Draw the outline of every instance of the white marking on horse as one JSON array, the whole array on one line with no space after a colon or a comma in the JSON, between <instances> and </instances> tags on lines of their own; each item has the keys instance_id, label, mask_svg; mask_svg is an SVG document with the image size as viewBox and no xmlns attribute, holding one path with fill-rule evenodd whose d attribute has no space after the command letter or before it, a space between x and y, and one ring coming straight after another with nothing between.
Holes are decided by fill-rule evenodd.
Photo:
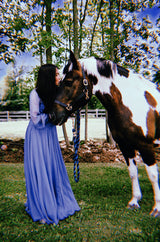
<instances>
[{"instance_id":1,"label":"white marking on horse","mask_svg":"<svg viewBox=\"0 0 160 242\"><path fill-rule=\"evenodd\" d=\"M140 207L138 203L138 202L142 197L142 195L139 183L138 176L138 170L135 164L134 159L129 159L129 164L128 168L130 177L132 182L132 199L129 201L128 206L129 207L133 207L133 206L138 208Z\"/></svg>"},{"instance_id":2,"label":"white marking on horse","mask_svg":"<svg viewBox=\"0 0 160 242\"><path fill-rule=\"evenodd\" d=\"M151 212L152 215L157 216L155 215L159 216L158 215L160 216L160 191L158 179L159 178L158 173L158 168L157 164L155 164L151 166L149 166L145 164L145 166L147 173L152 185L154 194L154 199L155 203L152 211ZM158 214L155 214L156 213Z\"/></svg>"}]
</instances>

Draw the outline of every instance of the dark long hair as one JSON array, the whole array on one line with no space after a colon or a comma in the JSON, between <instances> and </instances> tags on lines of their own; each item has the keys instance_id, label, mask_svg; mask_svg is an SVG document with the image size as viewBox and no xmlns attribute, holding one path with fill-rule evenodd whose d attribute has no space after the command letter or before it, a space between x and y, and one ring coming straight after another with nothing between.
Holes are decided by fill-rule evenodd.
<instances>
[{"instance_id":1,"label":"dark long hair","mask_svg":"<svg viewBox=\"0 0 160 242\"><path fill-rule=\"evenodd\" d=\"M47 113L49 113L50 112L56 96L57 87L55 83L56 69L58 67L52 64L46 64L41 66L38 72L38 76L36 84L36 90L40 98L44 104L45 108L44 112Z\"/></svg>"}]
</instances>

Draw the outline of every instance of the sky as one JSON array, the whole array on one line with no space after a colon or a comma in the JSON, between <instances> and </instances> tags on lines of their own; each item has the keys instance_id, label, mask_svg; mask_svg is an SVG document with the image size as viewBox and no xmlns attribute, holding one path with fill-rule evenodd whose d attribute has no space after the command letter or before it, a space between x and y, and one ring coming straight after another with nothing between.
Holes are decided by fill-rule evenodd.
<instances>
[{"instance_id":1,"label":"sky","mask_svg":"<svg viewBox=\"0 0 160 242\"><path fill-rule=\"evenodd\" d=\"M160 17L160 8L157 7L159 6L156 6L150 9L151 8L149 8L139 13L139 17L146 17L144 16L149 15L150 19L154 21L158 18L159 15Z\"/></svg>"},{"instance_id":2,"label":"sky","mask_svg":"<svg viewBox=\"0 0 160 242\"><path fill-rule=\"evenodd\" d=\"M16 58L16 63L21 66L24 66L25 68L26 73L27 73L33 69L37 64L38 66L40 62L38 57L33 57L31 53L27 53L21 55ZM7 65L3 62L1 60L0 65L0 99L1 99L4 93L4 78L7 74L10 69L11 69L11 65ZM139 12L138 13L138 17L141 18L146 17L144 16L149 15L149 17L154 23L160 14L160 8L156 7L151 8L153 9L147 9L143 11ZM58 8L58 6L63 6L63 0L58 0L55 4L55 8Z\"/></svg>"}]
</instances>

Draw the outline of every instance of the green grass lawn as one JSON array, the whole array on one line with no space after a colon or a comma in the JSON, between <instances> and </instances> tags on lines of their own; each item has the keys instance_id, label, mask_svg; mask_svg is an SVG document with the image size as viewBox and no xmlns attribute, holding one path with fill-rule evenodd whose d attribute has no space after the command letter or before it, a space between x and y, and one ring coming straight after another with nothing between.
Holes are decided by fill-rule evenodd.
<instances>
[{"instance_id":1,"label":"green grass lawn","mask_svg":"<svg viewBox=\"0 0 160 242\"><path fill-rule=\"evenodd\" d=\"M8 164L0 163L0 241L86 241L149 241L160 241L160 218L154 218L149 215L153 205L153 195L152 188L147 176L143 165L139 165L139 176L141 188L143 195L142 201L140 203L141 209L137 211L133 210L128 210L126 206L131 197L131 184L126 164L85 164L80 164L80 181L75 184L73 177L73 164L66 164L67 169L75 196L82 210L67 219L60 222L58 226L50 225L41 225L37 222L32 222L32 220L25 211L24 204L26 200L25 193L25 181L24 177L23 164Z\"/></svg>"}]
</instances>

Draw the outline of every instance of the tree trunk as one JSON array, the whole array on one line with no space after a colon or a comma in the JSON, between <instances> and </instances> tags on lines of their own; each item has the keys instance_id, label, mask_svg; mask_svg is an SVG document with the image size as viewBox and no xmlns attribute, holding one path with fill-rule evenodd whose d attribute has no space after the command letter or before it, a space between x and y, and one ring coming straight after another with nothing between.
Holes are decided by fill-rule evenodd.
<instances>
[{"instance_id":1,"label":"tree trunk","mask_svg":"<svg viewBox=\"0 0 160 242\"><path fill-rule=\"evenodd\" d=\"M103 5L103 0L101 0L99 5L98 10L96 21L95 21L92 34L90 46L90 55L92 55L92 49L93 43L95 32L96 27L101 11L101 9Z\"/></svg>"},{"instance_id":2,"label":"tree trunk","mask_svg":"<svg viewBox=\"0 0 160 242\"><path fill-rule=\"evenodd\" d=\"M113 11L113 0L110 0L109 2L110 4L109 9L110 25L110 60L113 61L114 61L114 26ZM106 134L107 140L110 144L115 145L115 142L109 129L108 124L108 115L106 111Z\"/></svg>"},{"instance_id":3,"label":"tree trunk","mask_svg":"<svg viewBox=\"0 0 160 242\"><path fill-rule=\"evenodd\" d=\"M88 137L88 103L85 108L85 143L87 143Z\"/></svg>"},{"instance_id":4,"label":"tree trunk","mask_svg":"<svg viewBox=\"0 0 160 242\"><path fill-rule=\"evenodd\" d=\"M71 50L71 21L72 21L70 17L69 20L69 34L68 38L69 44L69 50Z\"/></svg>"},{"instance_id":5,"label":"tree trunk","mask_svg":"<svg viewBox=\"0 0 160 242\"><path fill-rule=\"evenodd\" d=\"M52 63L52 55L51 40L51 16L52 10L51 6L52 4L52 0L47 0L45 1L46 9L46 31L48 34L49 39L48 37L50 44L49 42L49 46L46 51L46 62L48 63ZM68 138L65 124L63 124L62 127L64 137L66 144L67 147L69 147L69 142Z\"/></svg>"},{"instance_id":6,"label":"tree trunk","mask_svg":"<svg viewBox=\"0 0 160 242\"><path fill-rule=\"evenodd\" d=\"M83 24L85 20L86 16L86 13L88 5L88 0L86 0L86 1L83 14L82 15L83 5L83 0L81 0L80 16L80 20L79 21L80 25L79 32L79 48L78 53L80 58L80 54L82 47L83 32Z\"/></svg>"},{"instance_id":7,"label":"tree trunk","mask_svg":"<svg viewBox=\"0 0 160 242\"><path fill-rule=\"evenodd\" d=\"M65 124L62 125L63 134L65 139L67 149L69 146L69 142L68 138Z\"/></svg>"},{"instance_id":8,"label":"tree trunk","mask_svg":"<svg viewBox=\"0 0 160 242\"><path fill-rule=\"evenodd\" d=\"M74 53L76 58L79 58L78 53L78 13L77 4L77 0L73 0L73 23L74 39Z\"/></svg>"},{"instance_id":9,"label":"tree trunk","mask_svg":"<svg viewBox=\"0 0 160 242\"><path fill-rule=\"evenodd\" d=\"M46 50L46 62L48 63L52 63L52 55L51 40L51 15L52 11L51 8L52 0L47 0L45 1L46 9L46 31L48 35L49 46Z\"/></svg>"},{"instance_id":10,"label":"tree trunk","mask_svg":"<svg viewBox=\"0 0 160 242\"><path fill-rule=\"evenodd\" d=\"M112 145L115 145L116 144L113 138L110 130L108 124L108 113L106 110L106 141Z\"/></svg>"},{"instance_id":11,"label":"tree trunk","mask_svg":"<svg viewBox=\"0 0 160 242\"><path fill-rule=\"evenodd\" d=\"M41 33L43 31L44 23L44 3L42 6L41 19ZM43 65L43 48L41 42L39 46L40 50L40 65Z\"/></svg>"},{"instance_id":12,"label":"tree trunk","mask_svg":"<svg viewBox=\"0 0 160 242\"><path fill-rule=\"evenodd\" d=\"M110 60L113 61L114 61L114 24L113 20L114 22L113 17L113 0L110 0L109 12L110 22Z\"/></svg>"}]
</instances>

